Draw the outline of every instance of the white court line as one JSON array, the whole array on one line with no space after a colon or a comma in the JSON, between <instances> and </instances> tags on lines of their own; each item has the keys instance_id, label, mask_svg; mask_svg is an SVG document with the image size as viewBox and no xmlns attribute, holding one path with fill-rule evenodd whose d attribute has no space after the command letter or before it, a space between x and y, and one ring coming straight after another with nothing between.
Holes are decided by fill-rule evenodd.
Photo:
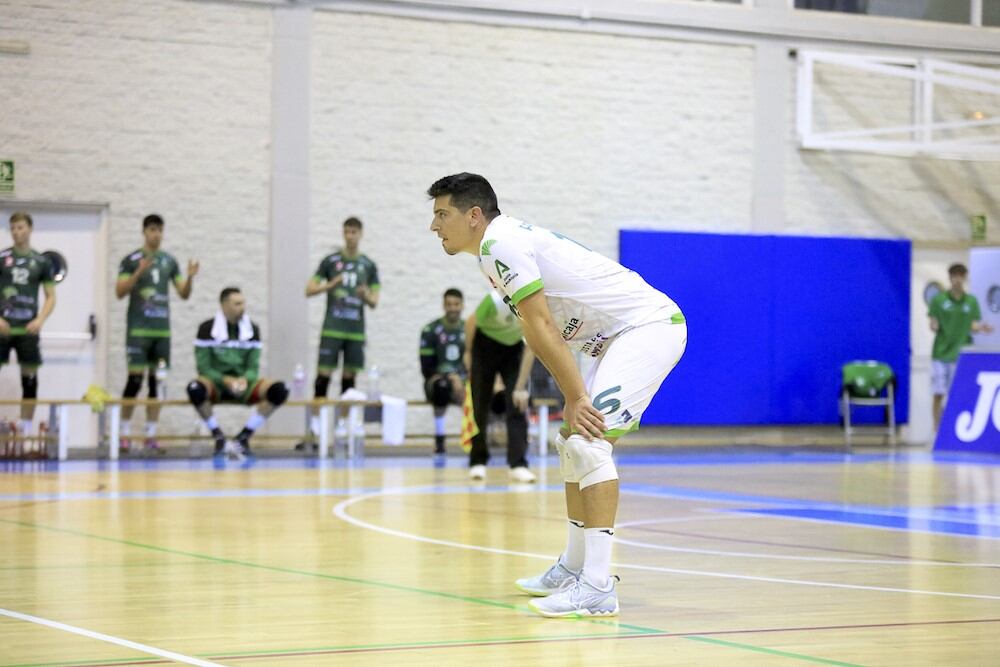
<instances>
[{"instance_id":1,"label":"white court line","mask_svg":"<svg viewBox=\"0 0 1000 667\"><path fill-rule=\"evenodd\" d=\"M972 563L912 560L857 559L836 557L823 557L728 551L677 547L627 540L616 536L615 543L658 550L707 555L713 555L750 558L840 563L848 563L907 566L913 565L955 567L1000 568L1000 563ZM796 545L786 545L791 547Z\"/></svg>"},{"instance_id":2,"label":"white court line","mask_svg":"<svg viewBox=\"0 0 1000 667\"><path fill-rule=\"evenodd\" d=\"M936 596L996 600L1000 600L1000 596L994 595L962 593L848 584L744 575L716 572L614 563L616 568L677 574L807 586L914 594ZM333 514L348 523L362 528L405 539L451 547L504 555L512 555L553 561L552 554L540 554L487 547L431 538L386 528L372 524L350 516L346 511L348 507L362 501L393 494L405 494L426 489L426 487L402 488L387 489L347 499L337 504L333 509Z\"/></svg>"},{"instance_id":3,"label":"white court line","mask_svg":"<svg viewBox=\"0 0 1000 667\"><path fill-rule=\"evenodd\" d=\"M225 667L220 664L187 656L158 648L74 626L22 613L0 608L0 615L49 627L80 635L86 637L133 649L138 651L172 660L176 662L204 667Z\"/></svg>"},{"instance_id":4,"label":"white court line","mask_svg":"<svg viewBox=\"0 0 1000 667\"><path fill-rule=\"evenodd\" d=\"M702 515L640 520L616 523L616 527L621 528L654 524L669 523L677 523L695 521L700 521L730 520L742 518L739 514L716 514L709 510L701 510L707 513ZM764 518L760 515L750 515L759 518Z\"/></svg>"}]
</instances>

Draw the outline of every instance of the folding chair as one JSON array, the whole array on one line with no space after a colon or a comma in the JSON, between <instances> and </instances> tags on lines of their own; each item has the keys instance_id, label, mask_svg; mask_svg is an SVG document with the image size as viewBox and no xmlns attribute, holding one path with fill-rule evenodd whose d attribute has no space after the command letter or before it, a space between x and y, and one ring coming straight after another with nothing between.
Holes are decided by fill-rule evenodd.
<instances>
[{"instance_id":1,"label":"folding chair","mask_svg":"<svg viewBox=\"0 0 1000 667\"><path fill-rule=\"evenodd\" d=\"M844 428L846 449L852 451L852 436L862 433L874 433L887 435L890 446L896 447L896 428L894 404L896 382L894 372L888 364L873 360L848 362L842 366L842 376L840 408ZM859 427L852 424L851 406L884 406L885 410L886 426Z\"/></svg>"}]
</instances>

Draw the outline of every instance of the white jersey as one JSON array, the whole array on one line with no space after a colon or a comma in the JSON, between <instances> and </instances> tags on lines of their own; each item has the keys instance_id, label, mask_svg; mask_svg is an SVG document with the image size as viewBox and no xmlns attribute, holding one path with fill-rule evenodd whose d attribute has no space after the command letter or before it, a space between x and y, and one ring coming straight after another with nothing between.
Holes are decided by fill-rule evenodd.
<instances>
[{"instance_id":1,"label":"white jersey","mask_svg":"<svg viewBox=\"0 0 1000 667\"><path fill-rule=\"evenodd\" d=\"M480 269L516 314L518 302L543 288L548 306L564 340L573 348L592 357L600 356L614 337L626 330L654 321L683 322L683 314L671 299L645 282L639 274L553 231L503 215L493 219L487 227L479 252Z\"/></svg>"}]
</instances>

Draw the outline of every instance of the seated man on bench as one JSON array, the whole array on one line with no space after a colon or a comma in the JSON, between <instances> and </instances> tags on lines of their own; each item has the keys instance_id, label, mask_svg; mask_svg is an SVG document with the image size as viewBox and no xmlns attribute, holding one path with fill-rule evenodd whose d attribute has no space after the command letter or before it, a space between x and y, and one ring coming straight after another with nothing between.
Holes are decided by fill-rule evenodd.
<instances>
[{"instance_id":1,"label":"seated man on bench","mask_svg":"<svg viewBox=\"0 0 1000 667\"><path fill-rule=\"evenodd\" d=\"M245 314L245 299L238 287L228 287L222 290L220 297L220 310L213 319L206 320L200 325L194 345L198 377L186 386L190 401L211 432L215 442L214 455L219 456L225 452L226 439L213 414L212 404L219 402L236 402L256 406L241 432L236 437L236 455L245 456L250 454L249 438L287 398L289 393L285 383L259 377L259 363L261 351L261 340L258 326Z\"/></svg>"}]
</instances>

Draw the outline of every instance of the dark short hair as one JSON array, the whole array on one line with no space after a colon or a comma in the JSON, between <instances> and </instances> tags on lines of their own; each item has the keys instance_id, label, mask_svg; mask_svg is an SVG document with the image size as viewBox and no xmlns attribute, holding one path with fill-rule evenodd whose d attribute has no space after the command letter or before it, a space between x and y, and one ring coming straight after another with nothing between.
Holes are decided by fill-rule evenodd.
<instances>
[{"instance_id":1,"label":"dark short hair","mask_svg":"<svg viewBox=\"0 0 1000 667\"><path fill-rule=\"evenodd\" d=\"M343 224L343 227L354 227L359 229L363 229L362 223L360 219L352 216L346 219Z\"/></svg>"},{"instance_id":2,"label":"dark short hair","mask_svg":"<svg viewBox=\"0 0 1000 667\"><path fill-rule=\"evenodd\" d=\"M31 217L27 212L21 211L16 211L10 216L9 223L13 224L16 222L22 221L26 222L29 227L33 229L33 221Z\"/></svg>"},{"instance_id":3,"label":"dark short hair","mask_svg":"<svg viewBox=\"0 0 1000 667\"><path fill-rule=\"evenodd\" d=\"M464 172L440 178L428 188L427 193L430 198L434 198L445 195L451 195L451 204L463 212L474 206L478 206L489 221L500 214L496 195L490 183L483 177L477 174Z\"/></svg>"},{"instance_id":4,"label":"dark short hair","mask_svg":"<svg viewBox=\"0 0 1000 667\"><path fill-rule=\"evenodd\" d=\"M158 226L162 228L164 226L164 222L161 216L157 214L149 214L143 218L142 228L144 230L149 227L154 226Z\"/></svg>"},{"instance_id":5,"label":"dark short hair","mask_svg":"<svg viewBox=\"0 0 1000 667\"><path fill-rule=\"evenodd\" d=\"M241 294L240 288L234 286L230 286L225 288L221 291L219 300L221 304L223 302L231 295L234 294Z\"/></svg>"},{"instance_id":6,"label":"dark short hair","mask_svg":"<svg viewBox=\"0 0 1000 667\"><path fill-rule=\"evenodd\" d=\"M456 297L460 299L464 300L463 293L457 288L448 288L444 293L443 298L452 297Z\"/></svg>"},{"instance_id":7,"label":"dark short hair","mask_svg":"<svg viewBox=\"0 0 1000 667\"><path fill-rule=\"evenodd\" d=\"M965 264L957 263L950 266L948 270L949 276L953 276L957 275L966 276L968 275L968 270Z\"/></svg>"}]
</instances>

